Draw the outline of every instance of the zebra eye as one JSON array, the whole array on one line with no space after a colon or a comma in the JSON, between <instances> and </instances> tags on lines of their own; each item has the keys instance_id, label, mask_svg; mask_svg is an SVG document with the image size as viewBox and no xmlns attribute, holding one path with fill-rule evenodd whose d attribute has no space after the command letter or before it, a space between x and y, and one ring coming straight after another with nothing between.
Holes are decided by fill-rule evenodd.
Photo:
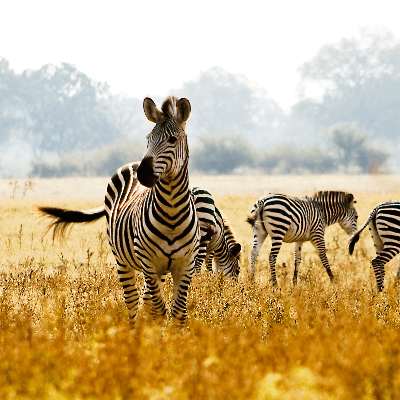
<instances>
[{"instance_id":1,"label":"zebra eye","mask_svg":"<svg viewBox=\"0 0 400 400\"><path fill-rule=\"evenodd\" d=\"M167 143L174 144L172 145L176 144L177 140L177 138L173 136L171 136L167 141L169 142Z\"/></svg>"}]
</instances>

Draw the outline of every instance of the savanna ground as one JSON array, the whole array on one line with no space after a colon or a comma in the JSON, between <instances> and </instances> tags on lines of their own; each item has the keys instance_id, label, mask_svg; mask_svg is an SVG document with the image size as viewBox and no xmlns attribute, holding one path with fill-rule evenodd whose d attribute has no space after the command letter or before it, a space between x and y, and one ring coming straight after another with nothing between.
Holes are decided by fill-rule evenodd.
<instances>
[{"instance_id":1,"label":"savanna ground","mask_svg":"<svg viewBox=\"0 0 400 400\"><path fill-rule=\"evenodd\" d=\"M104 220L86 226L75 226L63 246L52 242L51 233L42 238L47 222L36 219L32 212L37 204L84 209L101 205L107 179L32 180L34 191L27 189L24 182L0 181L0 327L1 356L0 367L0 399L333 399L394 399L400 397L400 289L395 280L398 259L386 265L385 292L378 294L370 262L374 252L368 230L363 233L352 257L347 252L348 236L336 225L326 231L327 255L336 278L332 285L312 246L305 243L297 287L291 285L294 254L293 244L284 245L278 258L277 269L279 288L270 287L268 261L269 239L260 253L255 283L248 282L249 256L252 245L252 228L244 221L254 203L263 193L280 192L298 195L312 194L314 190L341 189L354 192L361 225L378 202L400 198L400 178L379 176L339 177L193 177L192 182L214 191L216 203L226 216L243 248L240 278L238 283L205 272L193 279L188 298L188 323L184 329L175 329L169 317L161 324L155 324L141 312L135 330L130 328L114 261L107 240ZM164 294L170 307L172 291L171 281L167 280Z\"/></svg>"}]
</instances>

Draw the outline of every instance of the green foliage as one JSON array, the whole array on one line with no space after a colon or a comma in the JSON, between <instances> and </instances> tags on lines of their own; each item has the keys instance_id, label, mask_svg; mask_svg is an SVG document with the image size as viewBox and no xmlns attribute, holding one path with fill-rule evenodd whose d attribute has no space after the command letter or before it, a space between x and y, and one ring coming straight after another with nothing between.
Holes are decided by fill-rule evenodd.
<instances>
[{"instance_id":1,"label":"green foliage","mask_svg":"<svg viewBox=\"0 0 400 400\"><path fill-rule=\"evenodd\" d=\"M385 138L397 147L399 135L400 115L400 102L398 94L400 90L400 69L399 56L400 42L389 32L381 31L377 34L368 30L362 30L359 35L349 38L343 38L337 43L324 45L312 60L303 64L299 69L302 79L298 90L303 100L294 107L294 118L298 115L308 118L310 125L316 126L321 130L341 121L357 121L359 126L369 131L373 137ZM317 87L319 93L319 98L310 98L310 92Z\"/></svg>"},{"instance_id":2,"label":"green foliage","mask_svg":"<svg viewBox=\"0 0 400 400\"><path fill-rule=\"evenodd\" d=\"M208 135L202 136L199 140L199 144L190 154L190 162L194 169L200 171L207 173L218 173L225 174L232 173L234 170L245 166L250 167L254 166L253 148L242 136L234 133L230 133L215 137Z\"/></svg>"},{"instance_id":3,"label":"green foliage","mask_svg":"<svg viewBox=\"0 0 400 400\"><path fill-rule=\"evenodd\" d=\"M27 70L19 75L10 70L7 60L0 59L0 127L0 141L4 143L11 138L29 143L36 157L46 153L54 153L61 154L78 149L89 149L109 143L115 138L115 131L110 123L108 113L101 100L109 97L107 85L95 82L71 65L64 63L60 66L46 65L38 70Z\"/></svg>"},{"instance_id":4,"label":"green foliage","mask_svg":"<svg viewBox=\"0 0 400 400\"><path fill-rule=\"evenodd\" d=\"M130 162L141 160L145 149L144 143L136 142L126 142L116 141L101 149L97 149L86 153L68 153L64 155L55 163L50 163L44 160L38 160L33 162L32 172L32 176L39 177L56 177L79 176L112 176L118 168Z\"/></svg>"},{"instance_id":5,"label":"green foliage","mask_svg":"<svg viewBox=\"0 0 400 400\"><path fill-rule=\"evenodd\" d=\"M336 163L332 156L326 151L322 150L318 144L297 144L293 142L285 142L268 151L264 151L261 153L258 165L267 173L284 174L322 173L328 173L336 170Z\"/></svg>"},{"instance_id":6,"label":"green foliage","mask_svg":"<svg viewBox=\"0 0 400 400\"><path fill-rule=\"evenodd\" d=\"M374 143L369 140L371 134L364 129L360 129L355 121L351 123L340 123L333 125L327 129L326 133L327 137L331 140L334 146L332 152L335 158L338 167L342 167L348 172L357 168L364 172L380 172L385 163L389 157L389 153L383 149L381 145Z\"/></svg>"},{"instance_id":7,"label":"green foliage","mask_svg":"<svg viewBox=\"0 0 400 400\"><path fill-rule=\"evenodd\" d=\"M210 134L217 136L231 132L235 132L247 138L251 137L253 144L268 146L268 142L275 142L277 128L284 122L284 115L281 108L266 92L242 75L230 73L218 67L215 67L201 73L198 79L184 83L181 93L191 101L192 113L188 126L189 132L194 132L196 138L200 138L200 134Z\"/></svg>"}]
</instances>

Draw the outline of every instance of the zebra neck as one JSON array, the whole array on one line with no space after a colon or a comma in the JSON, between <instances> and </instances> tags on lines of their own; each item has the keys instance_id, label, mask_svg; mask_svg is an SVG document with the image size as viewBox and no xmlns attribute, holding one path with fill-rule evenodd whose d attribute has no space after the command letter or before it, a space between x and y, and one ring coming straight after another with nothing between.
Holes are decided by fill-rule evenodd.
<instances>
[{"instance_id":1,"label":"zebra neck","mask_svg":"<svg viewBox=\"0 0 400 400\"><path fill-rule=\"evenodd\" d=\"M154 197L164 206L162 206L164 210L168 210L167 212L169 215L179 213L182 208L186 208L190 202L188 173L187 169L183 169L180 174L171 180L165 180L161 179L156 185L153 189Z\"/></svg>"},{"instance_id":2,"label":"zebra neck","mask_svg":"<svg viewBox=\"0 0 400 400\"><path fill-rule=\"evenodd\" d=\"M339 221L342 214L342 206L339 204L330 204L318 202L318 205L324 218L325 226L329 226Z\"/></svg>"}]
</instances>

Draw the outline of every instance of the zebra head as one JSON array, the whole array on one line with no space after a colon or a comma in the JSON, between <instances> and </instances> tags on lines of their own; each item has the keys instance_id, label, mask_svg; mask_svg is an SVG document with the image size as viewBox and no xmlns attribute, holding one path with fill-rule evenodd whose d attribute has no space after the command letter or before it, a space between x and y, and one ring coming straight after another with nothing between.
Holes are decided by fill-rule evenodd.
<instances>
[{"instance_id":1,"label":"zebra head","mask_svg":"<svg viewBox=\"0 0 400 400\"><path fill-rule=\"evenodd\" d=\"M358 215L354 205L356 202L353 195L350 193L345 194L345 210L344 217L339 222L340 227L348 234L351 235L357 231L357 225Z\"/></svg>"},{"instance_id":2,"label":"zebra head","mask_svg":"<svg viewBox=\"0 0 400 400\"><path fill-rule=\"evenodd\" d=\"M156 124L152 131L147 137L148 141L147 150L137 170L137 176L140 183L147 187L152 187L161 179L172 180L178 175L184 166L187 166L188 160L188 148L187 139L185 131L186 122L190 115L191 107L189 102L185 97L179 100L174 97L168 97L163 103L160 112L157 108L153 100L149 98L145 98L143 105L144 111L148 120Z\"/></svg>"}]
</instances>

